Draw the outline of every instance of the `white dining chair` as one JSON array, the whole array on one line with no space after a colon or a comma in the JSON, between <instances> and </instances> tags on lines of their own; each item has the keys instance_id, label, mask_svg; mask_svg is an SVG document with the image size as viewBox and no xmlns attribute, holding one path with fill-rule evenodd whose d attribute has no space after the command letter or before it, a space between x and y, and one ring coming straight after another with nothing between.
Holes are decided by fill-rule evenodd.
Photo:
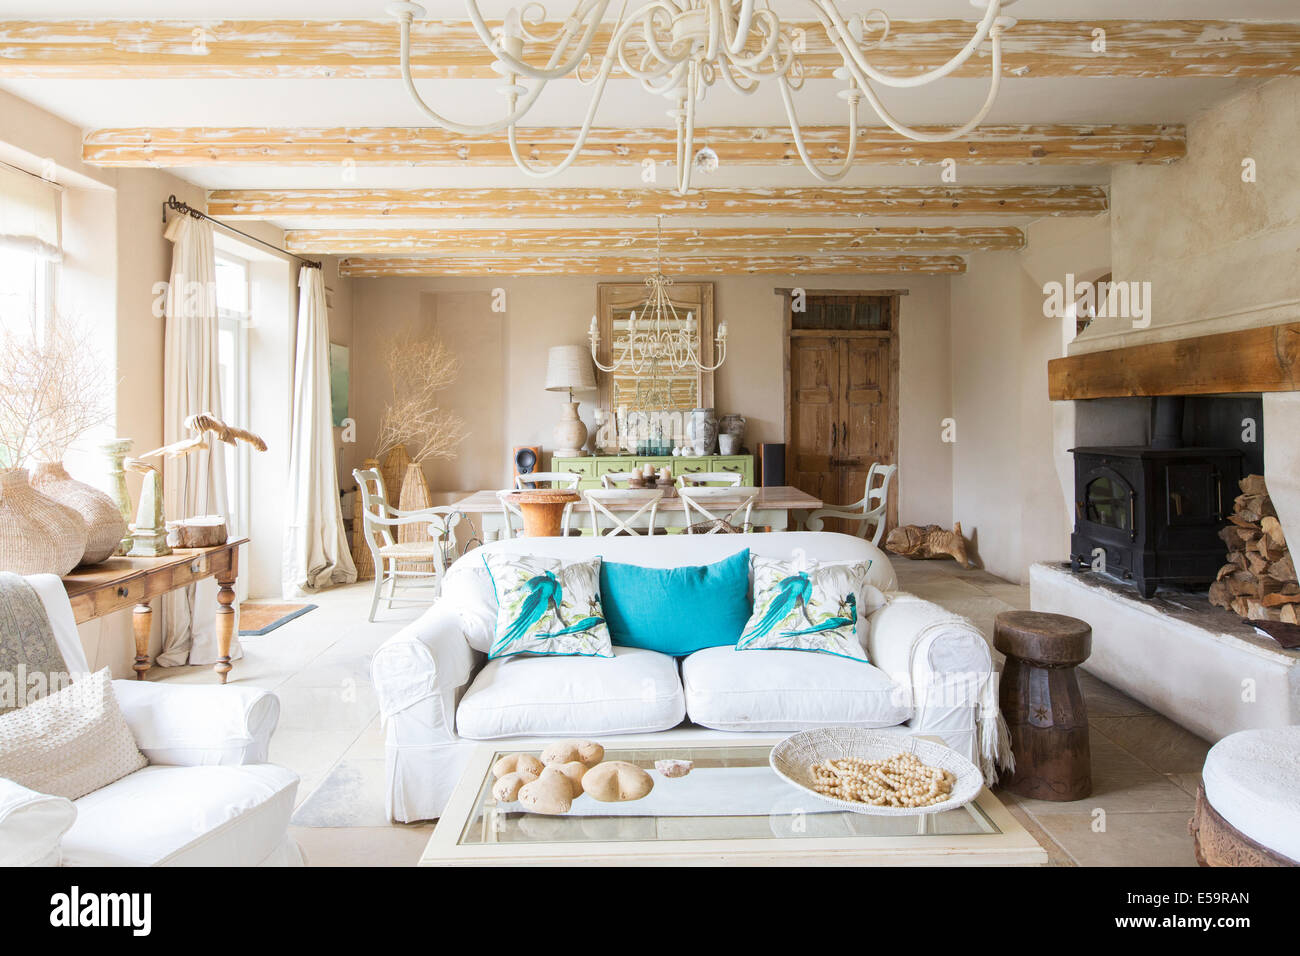
<instances>
[{"instance_id":1,"label":"white dining chair","mask_svg":"<svg viewBox=\"0 0 1300 956\"><path fill-rule=\"evenodd\" d=\"M611 472L600 475L603 489L628 488L630 481L634 478L642 477L639 472Z\"/></svg>"},{"instance_id":2,"label":"white dining chair","mask_svg":"<svg viewBox=\"0 0 1300 956\"><path fill-rule=\"evenodd\" d=\"M682 502L687 534L746 533L752 532L751 513L760 489L752 487L684 487L677 490ZM730 511L726 513L714 513L703 505L721 501Z\"/></svg>"},{"instance_id":3,"label":"white dining chair","mask_svg":"<svg viewBox=\"0 0 1300 956\"><path fill-rule=\"evenodd\" d=\"M657 510L664 493L662 489L590 489L585 492L593 533L597 537L623 534L634 536L662 534L666 531L655 527ZM615 513L606 506L622 503L638 504L639 508L625 517ZM646 526L640 530L634 525L646 515ZM602 529L602 518L609 520L611 527Z\"/></svg>"},{"instance_id":4,"label":"white dining chair","mask_svg":"<svg viewBox=\"0 0 1300 956\"><path fill-rule=\"evenodd\" d=\"M388 504L383 478L377 469L354 469L353 474L362 498L363 532L376 569L369 619L373 624L380 600L386 600L386 610L392 610L395 605L431 605L439 595L447 564L448 542L454 550L453 530L463 518L460 512L448 507L434 507L407 512L401 511ZM405 525L425 525L430 536L428 541L401 542L395 539L393 529ZM430 591L428 598L398 597L398 591ZM410 569L409 564L417 564L433 570Z\"/></svg>"},{"instance_id":5,"label":"white dining chair","mask_svg":"<svg viewBox=\"0 0 1300 956\"><path fill-rule=\"evenodd\" d=\"M744 476L737 472L703 472L677 475L676 484L678 488L694 486L719 486L724 485L732 487L740 487Z\"/></svg>"},{"instance_id":6,"label":"white dining chair","mask_svg":"<svg viewBox=\"0 0 1300 956\"><path fill-rule=\"evenodd\" d=\"M869 526L873 526L870 539L873 544L878 546L883 535L887 519L888 492L891 481L897 470L897 465L884 465L875 462L869 469L866 480L864 498L851 505L827 507L810 512L805 521L805 529L809 531L821 531L824 527L824 519L829 518L860 523L851 533L861 538L867 538Z\"/></svg>"}]
</instances>

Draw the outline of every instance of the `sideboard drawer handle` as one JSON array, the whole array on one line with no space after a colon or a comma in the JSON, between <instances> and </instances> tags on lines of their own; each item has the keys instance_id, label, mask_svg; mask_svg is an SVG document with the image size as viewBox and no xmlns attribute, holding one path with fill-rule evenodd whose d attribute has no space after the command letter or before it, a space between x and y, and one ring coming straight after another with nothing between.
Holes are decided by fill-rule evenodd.
<instances>
[{"instance_id":1,"label":"sideboard drawer handle","mask_svg":"<svg viewBox=\"0 0 1300 956\"><path fill-rule=\"evenodd\" d=\"M117 596L120 598L125 598L129 596L129 588L126 586L119 586L116 590Z\"/></svg>"}]
</instances>

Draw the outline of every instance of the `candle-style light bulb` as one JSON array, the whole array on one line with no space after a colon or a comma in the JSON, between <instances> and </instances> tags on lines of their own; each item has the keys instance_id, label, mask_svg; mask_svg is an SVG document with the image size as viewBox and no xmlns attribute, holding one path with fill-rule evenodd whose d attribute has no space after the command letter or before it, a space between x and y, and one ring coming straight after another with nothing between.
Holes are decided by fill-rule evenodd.
<instances>
[{"instance_id":1,"label":"candle-style light bulb","mask_svg":"<svg viewBox=\"0 0 1300 956\"><path fill-rule=\"evenodd\" d=\"M589 336L594 340L598 339L599 334L597 317L593 314L589 328Z\"/></svg>"},{"instance_id":2,"label":"candle-style light bulb","mask_svg":"<svg viewBox=\"0 0 1300 956\"><path fill-rule=\"evenodd\" d=\"M633 310L629 315L628 323L627 327L629 336L634 335L636 324L636 314Z\"/></svg>"},{"instance_id":3,"label":"candle-style light bulb","mask_svg":"<svg viewBox=\"0 0 1300 956\"><path fill-rule=\"evenodd\" d=\"M725 341L727 337L727 324L724 319L719 325L718 330L718 340Z\"/></svg>"}]
</instances>

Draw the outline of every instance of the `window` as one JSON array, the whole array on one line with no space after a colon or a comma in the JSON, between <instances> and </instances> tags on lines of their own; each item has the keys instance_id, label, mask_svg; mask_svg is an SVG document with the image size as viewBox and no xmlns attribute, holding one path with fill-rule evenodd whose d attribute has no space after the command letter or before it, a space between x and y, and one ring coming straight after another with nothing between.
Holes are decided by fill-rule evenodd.
<instances>
[{"instance_id":1,"label":"window","mask_svg":"<svg viewBox=\"0 0 1300 956\"><path fill-rule=\"evenodd\" d=\"M54 312L54 294L55 264L48 258L40 255L34 250L0 244L0 328L10 331L43 333L49 328Z\"/></svg>"},{"instance_id":2,"label":"window","mask_svg":"<svg viewBox=\"0 0 1300 956\"><path fill-rule=\"evenodd\" d=\"M791 329L796 330L883 331L892 329L897 296L865 293L820 294L810 290L806 295L804 311L791 310Z\"/></svg>"},{"instance_id":3,"label":"window","mask_svg":"<svg viewBox=\"0 0 1300 956\"><path fill-rule=\"evenodd\" d=\"M216 280L219 323L218 354L222 416L227 422L241 428L248 428L248 326L250 319L250 268L247 260L219 251L216 255ZM225 464L231 535L245 536L248 532L250 453L248 446L241 442L233 446L226 446Z\"/></svg>"}]
</instances>

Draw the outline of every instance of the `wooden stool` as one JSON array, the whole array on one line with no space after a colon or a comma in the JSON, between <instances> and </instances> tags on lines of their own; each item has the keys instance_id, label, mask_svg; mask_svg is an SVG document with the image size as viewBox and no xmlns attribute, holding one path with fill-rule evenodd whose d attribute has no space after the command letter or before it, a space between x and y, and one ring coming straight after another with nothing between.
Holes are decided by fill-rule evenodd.
<instances>
[{"instance_id":1,"label":"wooden stool","mask_svg":"<svg viewBox=\"0 0 1300 956\"><path fill-rule=\"evenodd\" d=\"M1089 736L1086 705L1078 684L1075 668L1089 657L1091 649L1091 628L1086 622L1067 616L1029 611L1011 611L998 614L994 630L994 646L1008 657L1001 675L999 702L1010 731L1016 770L1000 782L1004 788L1025 797L1053 801L1074 801L1088 796L1092 791Z\"/></svg>"}]
</instances>

